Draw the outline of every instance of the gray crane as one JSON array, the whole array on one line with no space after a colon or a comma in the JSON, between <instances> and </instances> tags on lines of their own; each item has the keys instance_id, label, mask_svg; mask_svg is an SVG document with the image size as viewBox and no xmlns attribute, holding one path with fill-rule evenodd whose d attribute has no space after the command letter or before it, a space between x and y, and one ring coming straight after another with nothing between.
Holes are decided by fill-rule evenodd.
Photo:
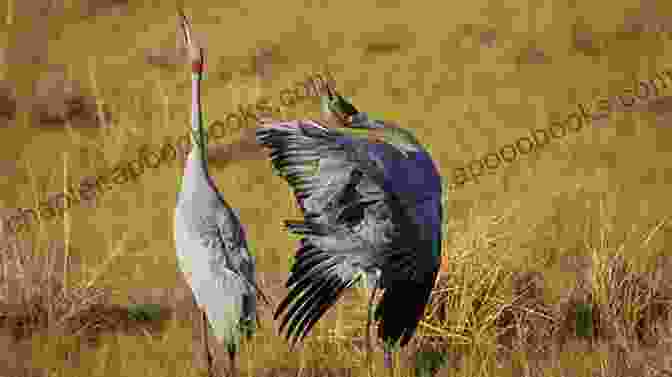
<instances>
[{"instance_id":1,"label":"gray crane","mask_svg":"<svg viewBox=\"0 0 672 377\"><path fill-rule=\"evenodd\" d=\"M409 131L370 119L334 91L329 90L328 97L323 97L326 108L342 121L343 127L326 127L315 121L278 122L264 125L257 130L257 142L270 149L271 164L290 185L303 211L303 221L285 221L286 227L291 233L303 235L286 285L291 290L276 309L275 318L284 312L280 332L287 326L286 337L293 346L302 340L321 317L338 299L343 292L363 278L375 284L370 296L366 332L368 355L372 352L369 331L372 316L380 321L377 334L384 344L385 368L392 374L391 352L394 348L408 343L415 332L433 288L440 264L443 229L442 185L439 173L430 155ZM373 301L378 288L385 289L382 298L373 314Z\"/></svg>"},{"instance_id":2,"label":"gray crane","mask_svg":"<svg viewBox=\"0 0 672 377\"><path fill-rule=\"evenodd\" d=\"M194 40L189 22L182 12L178 11L189 55L192 71L192 88L191 131L192 149L186 160L183 177L175 211L174 233L178 264L193 292L195 300L201 311L204 347L210 376L214 376L214 358L208 342L208 328L210 324L217 340L225 345L229 355L231 375L237 376L236 357L242 338L250 338L258 323L256 301L258 295L268 302L255 283L255 258L248 245L243 227L237 214L224 200L208 172L206 133L203 126L200 96L200 86L203 70L203 53Z\"/></svg>"}]
</instances>

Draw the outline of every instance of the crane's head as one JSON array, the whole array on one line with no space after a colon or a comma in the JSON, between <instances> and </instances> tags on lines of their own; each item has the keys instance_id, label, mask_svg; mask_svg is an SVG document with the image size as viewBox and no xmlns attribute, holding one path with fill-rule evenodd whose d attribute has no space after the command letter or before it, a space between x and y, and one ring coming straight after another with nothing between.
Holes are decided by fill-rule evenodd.
<instances>
[{"instance_id":1,"label":"crane's head","mask_svg":"<svg viewBox=\"0 0 672 377\"><path fill-rule=\"evenodd\" d=\"M188 20L182 11L178 8L178 13L181 19L181 24L183 32L185 42L188 52L188 57L189 57L192 69L192 73L200 75L203 71L203 55L202 50L197 43L193 37L190 24Z\"/></svg>"},{"instance_id":2,"label":"crane's head","mask_svg":"<svg viewBox=\"0 0 672 377\"><path fill-rule=\"evenodd\" d=\"M323 114L333 116L341 123L347 126L351 123L351 117L359 112L352 104L349 100L344 98L328 85L325 85L327 93L328 94L321 96L321 106Z\"/></svg>"},{"instance_id":3,"label":"crane's head","mask_svg":"<svg viewBox=\"0 0 672 377\"><path fill-rule=\"evenodd\" d=\"M352 104L350 100L344 98L328 85L326 87L327 95L321 96L322 113L336 117L340 124L338 127L345 126L340 130L351 135L356 135L365 137L371 142L385 142L397 148L402 154L406 155L406 152L417 152L420 145L411 132L400 127L392 123L369 118L367 113L358 111Z\"/></svg>"},{"instance_id":4,"label":"crane's head","mask_svg":"<svg viewBox=\"0 0 672 377\"><path fill-rule=\"evenodd\" d=\"M336 118L341 125L349 128L367 130L383 129L386 126L381 122L370 120L367 114L356 109L352 103L351 99L342 97L337 91L326 85L326 90L327 94L321 97L322 113Z\"/></svg>"}]
</instances>

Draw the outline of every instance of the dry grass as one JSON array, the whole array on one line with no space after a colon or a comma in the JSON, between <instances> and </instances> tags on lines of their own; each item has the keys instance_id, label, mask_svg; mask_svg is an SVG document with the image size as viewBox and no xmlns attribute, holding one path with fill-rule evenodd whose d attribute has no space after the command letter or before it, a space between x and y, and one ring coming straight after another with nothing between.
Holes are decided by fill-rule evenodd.
<instances>
[{"instance_id":1,"label":"dry grass","mask_svg":"<svg viewBox=\"0 0 672 377\"><path fill-rule=\"evenodd\" d=\"M672 251L670 142L672 135L663 100L641 110L613 114L610 120L553 143L481 178L481 183L448 192L441 275L415 340L397 356L397 376L429 376L415 366L443 364L436 376L672 376L672 283ZM671 55L663 16L672 14L670 2L627 0L604 6L591 3L542 5L521 0L515 9L482 0L447 9L418 8L415 3L340 3L327 10L298 2L235 4L184 4L207 49L207 75L203 92L207 123L267 95L276 103L280 90L329 65L341 89L364 108L413 129L427 144L449 182L454 169L574 110L574 103L593 103L594 97L619 94L634 78L647 79L669 66ZM89 204L74 207L61 219L36 226L22 240L4 239L0 256L0 348L0 376L52 376L201 375L203 363L193 301L176 268L171 221L182 164L178 161L145 172L137 181L115 186ZM0 48L4 49L0 78L11 82L19 101L3 100L0 134L3 176L2 207L33 207L57 190L134 156L141 144L157 145L184 134L189 108L188 73L169 57L157 66L147 56L176 48L177 26L173 4L88 5L78 14L81 1L71 0L69 10L31 20L24 2L11 1L0 17L13 23L0 30ZM239 209L258 259L259 282L276 303L287 293L284 284L296 241L282 231L280 220L300 215L285 183L234 134L214 148L213 175L225 198ZM276 330L269 307L260 308L263 327L243 349L240 365L243 376L367 376L362 345L366 293L354 288L321 320L303 346L291 352ZM84 127L81 119L44 129L27 103L37 69L45 65L66 67L68 80L75 80L101 124ZM318 107L309 101L282 115L287 118L317 116ZM139 320L134 303L159 305L152 322ZM383 373L380 351L374 359L373 375ZM381 24L371 25L372 14Z\"/></svg>"}]
</instances>

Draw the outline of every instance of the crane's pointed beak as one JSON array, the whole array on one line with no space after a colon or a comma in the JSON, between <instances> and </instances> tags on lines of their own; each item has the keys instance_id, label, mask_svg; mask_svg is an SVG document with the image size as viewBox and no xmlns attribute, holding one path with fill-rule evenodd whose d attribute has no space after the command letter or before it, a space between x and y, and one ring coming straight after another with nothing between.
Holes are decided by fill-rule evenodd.
<instances>
[{"instance_id":1,"label":"crane's pointed beak","mask_svg":"<svg viewBox=\"0 0 672 377\"><path fill-rule=\"evenodd\" d=\"M332 89L330 85L325 85L328 97L329 100L332 101L334 100L336 95L334 90Z\"/></svg>"},{"instance_id":2,"label":"crane's pointed beak","mask_svg":"<svg viewBox=\"0 0 672 377\"><path fill-rule=\"evenodd\" d=\"M178 13L181 20L181 25L183 33L185 44L188 51L188 55L192 66L192 73L202 73L203 69L203 56L202 51L195 40L192 35L191 25L181 9L178 9Z\"/></svg>"},{"instance_id":3,"label":"crane's pointed beak","mask_svg":"<svg viewBox=\"0 0 672 377\"><path fill-rule=\"evenodd\" d=\"M326 95L321 96L321 105L322 113L327 116L331 116L337 118L338 122L347 127L349 127L351 122L350 117L360 112L352 105L351 101L345 99L334 89L330 85L326 85Z\"/></svg>"}]
</instances>

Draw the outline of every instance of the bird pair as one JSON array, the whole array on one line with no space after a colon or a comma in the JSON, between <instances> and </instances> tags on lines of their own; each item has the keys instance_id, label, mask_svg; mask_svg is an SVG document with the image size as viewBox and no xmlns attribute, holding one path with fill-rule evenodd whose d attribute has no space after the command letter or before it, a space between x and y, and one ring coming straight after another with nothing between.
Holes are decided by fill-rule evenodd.
<instances>
[{"instance_id":1,"label":"bird pair","mask_svg":"<svg viewBox=\"0 0 672 377\"><path fill-rule=\"evenodd\" d=\"M275 310L275 319L284 313L280 328L293 346L302 340L345 290L364 278L373 286L369 302L366 332L367 356L371 354L369 330L373 317L380 321L378 335L385 345L385 368L392 372L391 354L394 347L406 345L414 334L432 290L440 264L443 219L441 178L429 154L410 132L382 121L372 120L329 87L327 95L322 98L323 109L334 121L330 126L314 121L294 121L263 124L256 132L257 143L269 150L273 168L289 183L303 211L303 220L284 221L288 231L302 237L286 285L290 292ZM258 323L256 305L257 296L267 300L255 283L255 258L248 245L244 229L237 214L225 201L209 174L206 150L207 142L202 119L200 88L203 72L203 51L197 45L186 17L179 12L192 68L191 151L187 158L175 213L175 239L179 267L185 275L201 310L205 350L212 376L212 355L207 342L207 329L211 323L215 337L226 346L230 358L232 374L238 375L235 360L242 338L249 338ZM384 290L381 300L373 313L373 301L378 289Z\"/></svg>"}]
</instances>

